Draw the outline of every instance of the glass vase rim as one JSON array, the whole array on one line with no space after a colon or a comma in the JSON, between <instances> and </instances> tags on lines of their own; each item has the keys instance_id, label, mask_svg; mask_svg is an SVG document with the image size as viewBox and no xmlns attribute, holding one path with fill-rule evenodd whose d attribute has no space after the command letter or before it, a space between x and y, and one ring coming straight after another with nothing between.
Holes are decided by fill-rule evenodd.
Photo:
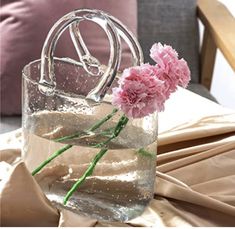
<instances>
[{"instance_id":1,"label":"glass vase rim","mask_svg":"<svg viewBox=\"0 0 235 229\"><path fill-rule=\"evenodd\" d=\"M31 67L34 64L39 64L40 66L39 70L38 68L39 72L41 68L41 58L40 58L32 61L31 61L23 67L22 72L22 80L26 80L33 84L34 85L40 86L39 79L38 81L33 79L29 76L31 75L26 73L26 69ZM100 102L98 102L92 101L86 98L87 97L79 94L71 93L69 93L64 91L57 88L56 87L54 94L56 94L60 96L63 96L76 98L83 99L88 101L88 100L97 105L101 103L111 104L111 102L103 100ZM55 63L57 62L61 62L65 64L68 64L80 67L82 68L83 66L81 62L74 60L70 58L64 57L54 57ZM49 86L46 85L44 86L49 88Z\"/></svg>"}]
</instances>

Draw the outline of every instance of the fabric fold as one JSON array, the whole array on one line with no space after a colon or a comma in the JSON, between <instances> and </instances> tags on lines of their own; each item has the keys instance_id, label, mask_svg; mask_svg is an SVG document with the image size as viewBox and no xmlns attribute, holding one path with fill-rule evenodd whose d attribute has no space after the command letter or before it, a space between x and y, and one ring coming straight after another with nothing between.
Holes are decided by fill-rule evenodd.
<instances>
[{"instance_id":1,"label":"fabric fold","mask_svg":"<svg viewBox=\"0 0 235 229\"><path fill-rule=\"evenodd\" d=\"M1 226L57 226L59 219L59 215L58 211L54 208L46 197L41 190L37 183L28 171L24 163L22 162L11 168L13 169L9 172L9 176L1 181L0 199L1 205Z\"/></svg>"}]
</instances>

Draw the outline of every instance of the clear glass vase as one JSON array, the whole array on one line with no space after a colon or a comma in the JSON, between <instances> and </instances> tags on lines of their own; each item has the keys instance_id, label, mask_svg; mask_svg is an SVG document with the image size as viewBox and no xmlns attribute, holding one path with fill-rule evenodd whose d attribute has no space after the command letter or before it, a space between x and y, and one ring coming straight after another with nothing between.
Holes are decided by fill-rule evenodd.
<instances>
[{"instance_id":1,"label":"clear glass vase","mask_svg":"<svg viewBox=\"0 0 235 229\"><path fill-rule=\"evenodd\" d=\"M93 146L108 139L119 119L123 113L119 111L115 113L111 101L111 90L118 78L117 69L120 62L120 54L118 47L120 40L118 36L119 32L115 28L119 24L118 30L124 30L123 36L128 33L123 25L114 18L99 11L82 10L63 17L52 29L44 45L41 59L28 64L23 71L23 132L24 136L23 157L28 169L32 172L55 152L61 149L67 149L44 167L35 177L48 198L57 208L66 208L78 213L91 216L102 220L127 221L141 214L153 196L156 163L157 137L157 112L141 119L130 119L125 127L116 138L106 144L108 150L95 167L93 173L89 175L68 201L66 205L63 204L63 198L77 180L82 176L93 159L100 150ZM94 65L98 63L84 48L86 43L83 43L83 50L79 49L81 63L74 60L53 57L53 50L59 35L58 28L62 31L69 25L76 45L81 42L81 37L75 35L75 23L79 22L70 18L85 18L84 15L97 23L108 23L106 28L117 37L110 37L110 44L114 46L110 56L109 67ZM133 55L137 64L142 62L138 44L126 36L132 45ZM93 130L89 128L110 114L114 115L98 128ZM81 136L59 141L57 140L77 133ZM97 18L102 18L99 22Z\"/></svg>"}]
</instances>

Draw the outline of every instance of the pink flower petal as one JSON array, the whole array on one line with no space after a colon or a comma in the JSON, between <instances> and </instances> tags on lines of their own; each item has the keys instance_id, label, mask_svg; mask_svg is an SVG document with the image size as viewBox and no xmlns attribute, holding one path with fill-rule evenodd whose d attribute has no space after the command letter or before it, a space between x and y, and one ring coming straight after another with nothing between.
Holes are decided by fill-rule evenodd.
<instances>
[{"instance_id":1,"label":"pink flower petal","mask_svg":"<svg viewBox=\"0 0 235 229\"><path fill-rule=\"evenodd\" d=\"M142 118L157 111L159 112L164 110L164 103L169 98L171 93L176 91L178 85L185 87L187 86L190 79L190 72L187 63L183 58L179 60L177 52L170 46L157 43L152 46L150 53L151 58L156 62L155 66L148 64L143 64L140 66L125 69L119 81L119 87L113 88L113 105L121 109L128 117L137 118Z\"/></svg>"}]
</instances>

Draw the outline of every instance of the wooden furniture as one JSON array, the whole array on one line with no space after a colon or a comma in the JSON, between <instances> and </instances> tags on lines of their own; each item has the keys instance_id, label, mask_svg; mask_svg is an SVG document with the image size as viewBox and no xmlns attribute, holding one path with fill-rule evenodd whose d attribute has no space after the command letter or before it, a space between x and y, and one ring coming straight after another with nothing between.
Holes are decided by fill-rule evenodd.
<instances>
[{"instance_id":1,"label":"wooden furniture","mask_svg":"<svg viewBox=\"0 0 235 229\"><path fill-rule=\"evenodd\" d=\"M202 22L204 24L205 28L202 47L201 54L201 83L209 90L210 90L216 54L216 49L219 48L235 72L235 19L228 9L223 4L216 0L198 0L197 5L197 13L198 17Z\"/></svg>"}]
</instances>

